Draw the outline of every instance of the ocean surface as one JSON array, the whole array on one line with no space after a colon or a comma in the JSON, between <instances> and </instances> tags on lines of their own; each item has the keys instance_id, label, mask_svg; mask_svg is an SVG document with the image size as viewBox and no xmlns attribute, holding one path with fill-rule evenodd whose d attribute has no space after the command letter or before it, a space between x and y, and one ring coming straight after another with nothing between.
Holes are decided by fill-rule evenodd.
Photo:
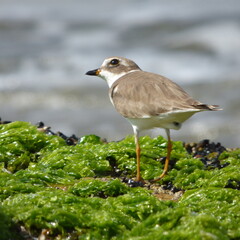
<instances>
[{"instance_id":1,"label":"ocean surface","mask_svg":"<svg viewBox=\"0 0 240 240\"><path fill-rule=\"evenodd\" d=\"M209 139L215 142L220 142L227 147L240 147L240 0L205 0L201 1L193 0L153 0L149 1L139 0L123 0L119 1L107 0L90 0L86 1L60 0L0 0L0 117L4 120L14 121L19 120L35 123L42 121L54 131L61 131L68 135L75 134L79 136L90 134L95 134L110 141L119 140L132 133L131 125L115 111L108 98L108 86L101 78L85 76L86 71L99 67L105 58L111 56L122 56L132 59L144 70L161 74L173 80L185 88L190 95L204 103L220 105L224 110L217 112L206 112L197 114L187 121L179 131L172 131L172 137L175 141L179 140L187 142ZM153 136L160 134L166 135L163 130L155 130L143 133Z\"/></svg>"}]
</instances>

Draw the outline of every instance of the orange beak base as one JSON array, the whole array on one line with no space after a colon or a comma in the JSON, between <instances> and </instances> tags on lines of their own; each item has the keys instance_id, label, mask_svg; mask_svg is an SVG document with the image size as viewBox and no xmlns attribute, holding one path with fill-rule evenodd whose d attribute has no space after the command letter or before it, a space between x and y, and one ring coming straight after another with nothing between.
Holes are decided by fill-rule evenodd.
<instances>
[{"instance_id":1,"label":"orange beak base","mask_svg":"<svg viewBox=\"0 0 240 240\"><path fill-rule=\"evenodd\" d=\"M94 76L98 76L100 72L100 70L98 69L94 69L96 70L91 70L86 73L86 75Z\"/></svg>"}]
</instances>

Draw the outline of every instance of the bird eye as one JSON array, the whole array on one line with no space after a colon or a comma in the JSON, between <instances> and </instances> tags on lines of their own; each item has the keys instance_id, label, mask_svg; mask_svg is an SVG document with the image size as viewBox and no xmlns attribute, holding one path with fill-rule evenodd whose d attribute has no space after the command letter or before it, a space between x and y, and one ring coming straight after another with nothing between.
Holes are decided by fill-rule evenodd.
<instances>
[{"instance_id":1,"label":"bird eye","mask_svg":"<svg viewBox=\"0 0 240 240\"><path fill-rule=\"evenodd\" d=\"M111 65L118 65L119 64L119 60L117 59L112 59L110 62Z\"/></svg>"}]
</instances>

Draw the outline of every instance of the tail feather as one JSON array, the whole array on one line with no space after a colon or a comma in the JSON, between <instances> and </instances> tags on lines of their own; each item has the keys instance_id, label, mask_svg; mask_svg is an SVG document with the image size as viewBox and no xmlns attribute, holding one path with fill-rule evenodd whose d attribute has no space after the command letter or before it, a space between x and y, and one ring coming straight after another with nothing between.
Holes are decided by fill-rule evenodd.
<instances>
[{"instance_id":1,"label":"tail feather","mask_svg":"<svg viewBox=\"0 0 240 240\"><path fill-rule=\"evenodd\" d=\"M198 109L206 110L215 111L224 110L220 108L219 109L219 105L212 105L202 104L198 104L194 106Z\"/></svg>"}]
</instances>

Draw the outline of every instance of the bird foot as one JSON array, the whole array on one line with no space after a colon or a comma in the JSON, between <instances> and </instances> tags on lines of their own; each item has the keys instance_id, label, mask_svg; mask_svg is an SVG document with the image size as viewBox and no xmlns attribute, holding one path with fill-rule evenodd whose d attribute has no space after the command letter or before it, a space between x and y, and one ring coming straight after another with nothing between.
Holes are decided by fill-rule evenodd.
<instances>
[{"instance_id":1,"label":"bird foot","mask_svg":"<svg viewBox=\"0 0 240 240\"><path fill-rule=\"evenodd\" d=\"M150 180L151 184L152 183L159 181L166 175L167 171L163 171L163 173L157 178Z\"/></svg>"},{"instance_id":2,"label":"bird foot","mask_svg":"<svg viewBox=\"0 0 240 240\"><path fill-rule=\"evenodd\" d=\"M128 181L128 185L131 187L143 187L146 182L142 179L140 181L129 179Z\"/></svg>"}]
</instances>

